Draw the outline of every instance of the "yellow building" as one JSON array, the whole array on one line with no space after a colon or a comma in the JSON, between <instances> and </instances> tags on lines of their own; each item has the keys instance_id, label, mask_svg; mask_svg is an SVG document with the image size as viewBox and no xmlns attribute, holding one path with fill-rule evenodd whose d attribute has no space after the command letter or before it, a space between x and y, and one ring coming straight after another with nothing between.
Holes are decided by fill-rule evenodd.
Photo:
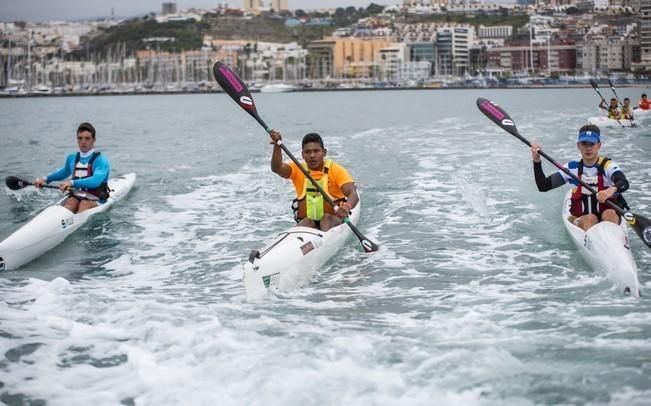
<instances>
[{"instance_id":1,"label":"yellow building","mask_svg":"<svg viewBox=\"0 0 651 406\"><path fill-rule=\"evenodd\" d=\"M314 41L308 45L309 52L308 75L313 78L367 78L372 76L373 69L377 64L376 59L380 50L391 46L392 42L388 39L384 38L329 38L324 40Z\"/></svg>"},{"instance_id":2,"label":"yellow building","mask_svg":"<svg viewBox=\"0 0 651 406\"><path fill-rule=\"evenodd\" d=\"M272 0L271 7L274 11L278 12L279 11L285 11L289 9L288 6L288 0Z\"/></svg>"},{"instance_id":3,"label":"yellow building","mask_svg":"<svg viewBox=\"0 0 651 406\"><path fill-rule=\"evenodd\" d=\"M243 9L246 11L253 11L258 10L263 7L262 0L243 0Z\"/></svg>"}]
</instances>

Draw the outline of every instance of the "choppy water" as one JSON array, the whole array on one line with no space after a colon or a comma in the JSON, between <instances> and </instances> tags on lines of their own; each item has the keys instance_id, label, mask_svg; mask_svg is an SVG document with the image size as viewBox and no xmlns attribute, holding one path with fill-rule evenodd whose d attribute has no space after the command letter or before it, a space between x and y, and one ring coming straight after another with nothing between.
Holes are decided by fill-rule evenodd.
<instances>
[{"instance_id":1,"label":"choppy water","mask_svg":"<svg viewBox=\"0 0 651 406\"><path fill-rule=\"evenodd\" d=\"M255 95L261 116L269 125L283 131L287 145L298 154L303 133L317 131L323 134L330 156L348 167L357 181L365 204L359 229L382 246L380 253L364 254L353 239L307 286L260 303L246 303L240 277L249 250L262 247L273 235L291 225L291 186L269 171L270 146L263 130L224 94L0 100L0 175L40 176L59 165L75 145L74 132L79 121L92 121L98 129L97 147L110 158L115 174L137 171L138 181L129 198L95 219L53 251L19 270L0 273L0 401L6 404L89 405L324 405L418 405L649 404L651 397L651 253L635 236L631 237L645 296L638 300L621 296L603 276L595 273L580 259L559 218L562 189L543 194L536 191L527 147L488 121L474 106L478 95L498 101L511 115L524 136L542 143L544 150L561 162L576 156L575 132L596 110L597 99L591 89L577 90L481 90L302 93ZM651 123L641 129L605 129L603 152L620 163L633 186L627 197L635 212L651 216ZM0 189L0 237L4 237L58 197L53 191L15 193ZM621 89L618 94L637 99L641 89Z\"/></svg>"}]
</instances>

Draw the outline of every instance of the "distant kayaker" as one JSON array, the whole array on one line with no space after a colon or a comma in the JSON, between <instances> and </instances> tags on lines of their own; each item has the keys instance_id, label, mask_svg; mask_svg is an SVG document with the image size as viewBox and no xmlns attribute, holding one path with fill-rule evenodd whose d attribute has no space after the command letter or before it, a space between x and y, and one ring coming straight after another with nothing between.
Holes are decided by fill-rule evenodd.
<instances>
[{"instance_id":1,"label":"distant kayaker","mask_svg":"<svg viewBox=\"0 0 651 406\"><path fill-rule=\"evenodd\" d=\"M623 119L627 119L632 120L633 118L633 110L630 102L630 98L626 97L623 102L621 110L621 118Z\"/></svg>"},{"instance_id":2,"label":"distant kayaker","mask_svg":"<svg viewBox=\"0 0 651 406\"><path fill-rule=\"evenodd\" d=\"M610 105L608 106L607 107L604 99L602 99L599 105L599 108L606 110L609 118L613 119L618 120L621 118L621 113L618 107L618 102L616 98L611 98L610 101Z\"/></svg>"},{"instance_id":3,"label":"distant kayaker","mask_svg":"<svg viewBox=\"0 0 651 406\"><path fill-rule=\"evenodd\" d=\"M535 180L539 191L545 192L558 187L569 182L575 188L572 198L571 214L575 217L574 224L586 230L601 221L609 221L619 225L620 219L618 213L604 203L610 199L623 208L629 209L621 194L629 188L629 184L623 172L615 162L599 155L601 145L599 128L594 125L586 125L580 128L577 143L577 147L583 159L570 161L565 165L571 172L598 191L596 196L584 188L573 179L560 170L552 175L546 177L543 171L539 153L540 145L532 143L531 148Z\"/></svg>"},{"instance_id":4,"label":"distant kayaker","mask_svg":"<svg viewBox=\"0 0 651 406\"><path fill-rule=\"evenodd\" d=\"M648 99L646 94L644 92L641 96L641 98L638 103L638 108L644 110L650 110L651 108L651 101Z\"/></svg>"},{"instance_id":5,"label":"distant kayaker","mask_svg":"<svg viewBox=\"0 0 651 406\"><path fill-rule=\"evenodd\" d=\"M280 176L293 182L297 197L292 205L298 225L326 231L342 223L342 219L349 215L351 210L357 205L359 199L354 181L348 172L344 167L329 159L325 159L327 151L320 135L316 133L310 133L304 136L302 143L303 166L328 194L339 207L336 211L328 203L294 162L283 163L282 158L282 148L275 143L283 138L279 132L274 130L270 135L274 146L271 159L271 170Z\"/></svg>"},{"instance_id":6,"label":"distant kayaker","mask_svg":"<svg viewBox=\"0 0 651 406\"><path fill-rule=\"evenodd\" d=\"M64 166L49 174L43 178L39 178L34 181L35 186L40 187L53 181L60 181L72 177L71 180L60 182L59 189L63 192L72 189L84 191L98 199L91 199L85 197L81 194L72 193L65 202L64 206L74 213L81 212L97 206L98 203L103 203L109 196L108 184L110 169L110 164L106 157L94 149L96 138L96 130L90 123L86 122L80 124L77 130L77 140L79 151L67 156Z\"/></svg>"}]
</instances>

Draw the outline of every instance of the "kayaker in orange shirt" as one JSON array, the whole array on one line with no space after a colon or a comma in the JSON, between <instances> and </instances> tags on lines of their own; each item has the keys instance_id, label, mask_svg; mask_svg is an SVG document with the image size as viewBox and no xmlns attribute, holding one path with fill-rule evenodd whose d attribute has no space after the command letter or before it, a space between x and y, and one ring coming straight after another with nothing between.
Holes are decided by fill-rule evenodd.
<instances>
[{"instance_id":1,"label":"kayaker in orange shirt","mask_svg":"<svg viewBox=\"0 0 651 406\"><path fill-rule=\"evenodd\" d=\"M644 110L650 110L651 108L651 102L648 98L647 100L647 96L644 92L641 96L641 98L638 103L638 108Z\"/></svg>"},{"instance_id":2,"label":"kayaker in orange shirt","mask_svg":"<svg viewBox=\"0 0 651 406\"><path fill-rule=\"evenodd\" d=\"M326 158L327 151L319 134L311 133L305 135L302 141L302 165L327 193L338 206L337 211L328 203L294 162L283 163L282 158L282 148L275 143L283 137L278 131L273 130L270 134L274 147L271 159L271 168L273 172L286 179L291 179L295 189L297 197L292 205L298 225L326 231L343 223L342 219L349 215L351 210L357 205L359 199L354 181L346 169L332 160Z\"/></svg>"}]
</instances>

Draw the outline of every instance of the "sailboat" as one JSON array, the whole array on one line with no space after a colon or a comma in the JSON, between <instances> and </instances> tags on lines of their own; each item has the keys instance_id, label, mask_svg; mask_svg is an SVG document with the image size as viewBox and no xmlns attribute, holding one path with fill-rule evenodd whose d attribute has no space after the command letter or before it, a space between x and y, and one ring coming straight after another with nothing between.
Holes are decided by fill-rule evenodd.
<instances>
[{"instance_id":1,"label":"sailboat","mask_svg":"<svg viewBox=\"0 0 651 406\"><path fill-rule=\"evenodd\" d=\"M271 84L267 84L261 87L260 90L261 93L275 93L290 92L296 90L296 89L293 85L284 83L273 83Z\"/></svg>"}]
</instances>

